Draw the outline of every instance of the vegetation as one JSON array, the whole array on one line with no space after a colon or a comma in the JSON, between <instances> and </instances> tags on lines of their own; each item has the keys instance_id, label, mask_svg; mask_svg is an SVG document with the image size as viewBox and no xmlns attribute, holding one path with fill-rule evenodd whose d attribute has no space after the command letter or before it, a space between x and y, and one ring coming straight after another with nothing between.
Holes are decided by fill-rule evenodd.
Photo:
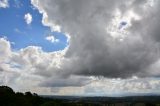
<instances>
[{"instance_id":1,"label":"vegetation","mask_svg":"<svg viewBox=\"0 0 160 106\"><path fill-rule=\"evenodd\" d=\"M22 93L18 92L14 92L10 87L4 86L0 86L0 106L160 106L160 97L158 96L148 97L144 96L130 97L117 98L101 97L91 97L73 98L74 99L68 98L63 98L63 97L58 99L49 97L41 97L34 93L28 92Z\"/></svg>"},{"instance_id":2,"label":"vegetation","mask_svg":"<svg viewBox=\"0 0 160 106\"><path fill-rule=\"evenodd\" d=\"M19 92L15 93L10 87L4 86L0 86L0 106L51 106L50 104L52 104L52 106L57 106L56 103L58 101L47 98L43 98L34 93L32 94L31 92L21 93Z\"/></svg>"}]
</instances>

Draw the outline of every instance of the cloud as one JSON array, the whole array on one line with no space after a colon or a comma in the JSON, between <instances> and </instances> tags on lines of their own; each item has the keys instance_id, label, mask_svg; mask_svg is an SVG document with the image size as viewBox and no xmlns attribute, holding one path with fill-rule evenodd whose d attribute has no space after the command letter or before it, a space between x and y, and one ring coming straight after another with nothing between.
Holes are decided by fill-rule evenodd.
<instances>
[{"instance_id":1,"label":"cloud","mask_svg":"<svg viewBox=\"0 0 160 106\"><path fill-rule=\"evenodd\" d=\"M99 78L94 80L93 82L84 87L84 92L88 95L101 95L106 96L104 95L113 96L120 96L137 95L151 94L155 94L159 93L160 86L159 85L160 81L159 78L141 78L131 77L133 78L125 79L108 79L104 78L100 79Z\"/></svg>"},{"instance_id":2,"label":"cloud","mask_svg":"<svg viewBox=\"0 0 160 106\"><path fill-rule=\"evenodd\" d=\"M0 70L0 79L1 79L0 83L3 84L7 85L12 86L15 90L24 92L30 90L34 92L36 92L40 94L52 94L54 91L54 94L69 95L116 95L130 95L130 93L156 93L158 92L160 88L159 84L160 82L158 78L142 78L134 77L126 79L116 78L118 79L114 78L108 79L110 78L92 76L88 77L89 76L72 75L68 75L64 76L64 70L62 66L64 63L62 62L70 62L64 58L64 54L65 55L67 50L55 52L51 52L49 53L42 51L43 50L39 47L31 46L25 48L18 51L15 51L11 50L11 46L9 40L8 42L5 38L1 38L0 40L1 50L0 48L1 53ZM66 70L68 70L66 66ZM156 65L155 63L153 66ZM68 68L70 67L69 65Z\"/></svg>"},{"instance_id":3,"label":"cloud","mask_svg":"<svg viewBox=\"0 0 160 106\"><path fill-rule=\"evenodd\" d=\"M10 42L5 40L7 39L5 38L0 38L0 64L3 60L4 62L7 61L11 54L11 49Z\"/></svg>"},{"instance_id":4,"label":"cloud","mask_svg":"<svg viewBox=\"0 0 160 106\"><path fill-rule=\"evenodd\" d=\"M24 15L25 22L28 24L31 24L32 22L32 15L29 13L28 13Z\"/></svg>"},{"instance_id":5,"label":"cloud","mask_svg":"<svg viewBox=\"0 0 160 106\"><path fill-rule=\"evenodd\" d=\"M11 42L9 41L5 38L0 38L0 77L1 81L0 83L3 85L7 85L13 87L15 90L26 91L30 90L33 91L37 89L33 87L38 87L39 83L43 81L48 77L51 76L55 76L60 79L61 78L58 74L56 75L56 73L59 73L55 70L59 69L60 61L59 59L62 59L63 53L64 52L59 53L57 52L49 53L42 51L43 50L39 47L31 46L25 48L18 51L13 51L11 48ZM31 85L30 82L33 82Z\"/></svg>"},{"instance_id":6,"label":"cloud","mask_svg":"<svg viewBox=\"0 0 160 106\"><path fill-rule=\"evenodd\" d=\"M45 39L50 42L53 43L59 42L59 39L56 39L54 36L50 35L45 38Z\"/></svg>"},{"instance_id":7,"label":"cloud","mask_svg":"<svg viewBox=\"0 0 160 106\"><path fill-rule=\"evenodd\" d=\"M8 0L0 0L0 8L5 8L9 7L9 5Z\"/></svg>"},{"instance_id":8,"label":"cloud","mask_svg":"<svg viewBox=\"0 0 160 106\"><path fill-rule=\"evenodd\" d=\"M80 87L88 84L91 83L91 79L89 78L88 78L81 76L71 76L67 78L62 78L58 79L54 77L50 79L45 81L46 82L41 83L40 86L51 87Z\"/></svg>"},{"instance_id":9,"label":"cloud","mask_svg":"<svg viewBox=\"0 0 160 106\"><path fill-rule=\"evenodd\" d=\"M12 79L16 84L17 88L26 89L31 89L34 91L40 88L39 92L49 92L47 88L51 88L59 94L67 94L67 88L70 88L70 94L75 94L73 86L77 88L77 92L84 94L87 92L92 93L102 94L104 91L107 96L109 90L111 93L132 92L156 92L160 89L158 76L160 76L159 70L160 66L160 58L159 53L160 49L159 40L159 23L160 19L159 8L159 0L154 0L151 3L150 0L137 1L139 0L99 0L101 1L93 0L45 0L40 1L38 0L31 0L32 3L39 11L43 16L42 21L43 25L50 27L52 31L58 31L62 33L67 33L69 44L63 51L49 52L42 51L41 47L30 46L17 51L13 51L10 46L10 42L5 39L0 40L4 47L0 49L2 57L0 68L1 72L5 73L11 70L12 73L18 73L14 80ZM52 41L56 39L49 37L48 40ZM27 85L22 88L21 85Z\"/></svg>"},{"instance_id":10,"label":"cloud","mask_svg":"<svg viewBox=\"0 0 160 106\"><path fill-rule=\"evenodd\" d=\"M19 30L21 29L15 28L14 31L15 32L19 34L26 34L26 32L24 31Z\"/></svg>"},{"instance_id":11,"label":"cloud","mask_svg":"<svg viewBox=\"0 0 160 106\"><path fill-rule=\"evenodd\" d=\"M69 46L66 52L64 62L63 60L61 66L63 71L64 76L72 74L72 75L93 76L102 76L110 78L128 78L133 76L146 77L150 77L152 76L147 69L154 63L159 60L159 45L154 38L158 36L159 31L158 30L159 12L158 1L153 1L153 4L147 0L140 2L135 0L127 1L128 0L120 1L114 1L116 0L108 1L104 0L98 1L93 1L89 0L85 1L72 1L74 0L63 1L53 0L45 1L32 0L32 4L36 7L43 16L42 23L47 26L54 30L56 24L61 27L61 31L65 33L69 33L70 37ZM127 23L123 28L119 28L123 22ZM156 13L155 20L151 20L152 16Z\"/></svg>"},{"instance_id":12,"label":"cloud","mask_svg":"<svg viewBox=\"0 0 160 106\"><path fill-rule=\"evenodd\" d=\"M17 0L14 0L14 7L19 8L23 6L24 5L20 2L22 1Z\"/></svg>"}]
</instances>

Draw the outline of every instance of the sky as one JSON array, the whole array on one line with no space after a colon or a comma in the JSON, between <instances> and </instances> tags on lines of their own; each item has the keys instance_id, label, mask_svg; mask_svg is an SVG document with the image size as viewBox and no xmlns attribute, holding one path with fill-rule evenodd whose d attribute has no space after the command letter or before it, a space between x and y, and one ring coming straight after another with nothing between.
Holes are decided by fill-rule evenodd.
<instances>
[{"instance_id":1,"label":"sky","mask_svg":"<svg viewBox=\"0 0 160 106\"><path fill-rule=\"evenodd\" d=\"M64 49L67 44L66 40L67 40L66 36L62 33L56 32L52 32L49 27L42 25L41 20L42 20L42 16L33 6L29 0L11 0L9 1L8 2L8 7L4 8L1 7L0 11L1 19L0 29L2 30L0 34L1 34L0 37L2 37L6 36L6 37L10 42L14 42L12 44L12 49L17 50L19 50L28 46L41 46L44 51L49 52L60 50ZM5 2L5 0L1 0L1 2ZM51 39L46 39L49 37Z\"/></svg>"},{"instance_id":2,"label":"sky","mask_svg":"<svg viewBox=\"0 0 160 106\"><path fill-rule=\"evenodd\" d=\"M160 25L160 1L158 0L87 0L0 0L0 85L6 85L11 87L16 91L24 92L29 91L37 93L41 95L61 95L84 96L122 96L135 95L160 94L160 29L159 31Z\"/></svg>"}]
</instances>

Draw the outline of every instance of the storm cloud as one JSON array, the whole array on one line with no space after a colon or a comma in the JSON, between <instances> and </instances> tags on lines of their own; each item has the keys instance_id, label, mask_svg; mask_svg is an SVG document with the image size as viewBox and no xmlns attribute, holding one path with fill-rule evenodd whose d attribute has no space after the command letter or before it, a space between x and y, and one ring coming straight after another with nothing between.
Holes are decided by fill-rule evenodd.
<instances>
[{"instance_id":1,"label":"storm cloud","mask_svg":"<svg viewBox=\"0 0 160 106\"><path fill-rule=\"evenodd\" d=\"M160 31L159 30L159 1L153 0L142 0L144 1L134 0L129 1L125 0L102 0L98 1L94 0L60 0L46 0L40 1L36 0L32 0L32 4L43 14L43 19L42 21L44 25L51 27L52 30L57 30L58 27L61 32L69 34L69 45L65 54L62 62L61 67L62 74L67 75L97 76L103 76L109 78L128 78L133 76L144 77L151 77L158 74L150 74L150 70L148 70L152 64L156 63L159 59L159 50L160 46L158 40ZM125 23L122 27L121 23Z\"/></svg>"}]
</instances>

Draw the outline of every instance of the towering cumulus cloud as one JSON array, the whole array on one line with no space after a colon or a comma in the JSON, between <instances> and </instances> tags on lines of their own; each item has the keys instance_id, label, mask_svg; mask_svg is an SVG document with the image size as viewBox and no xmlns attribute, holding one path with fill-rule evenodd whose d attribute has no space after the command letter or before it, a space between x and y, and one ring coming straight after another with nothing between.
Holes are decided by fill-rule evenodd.
<instances>
[{"instance_id":1,"label":"towering cumulus cloud","mask_svg":"<svg viewBox=\"0 0 160 106\"><path fill-rule=\"evenodd\" d=\"M62 74L67 75L97 76L102 76L110 78L127 78L133 76L144 77L158 75L159 77L160 73L152 66L158 67L159 55L159 32L160 34L159 27L160 16L159 12L159 1L153 0L145 0L141 1L137 0L118 0L99 0L101 1L93 0L45 0L41 1L37 0L32 0L32 4L43 14L43 19L42 21L44 25L51 27L52 30L56 30L58 26L63 33L69 33L70 38L68 50L67 50L61 65Z\"/></svg>"}]
</instances>

